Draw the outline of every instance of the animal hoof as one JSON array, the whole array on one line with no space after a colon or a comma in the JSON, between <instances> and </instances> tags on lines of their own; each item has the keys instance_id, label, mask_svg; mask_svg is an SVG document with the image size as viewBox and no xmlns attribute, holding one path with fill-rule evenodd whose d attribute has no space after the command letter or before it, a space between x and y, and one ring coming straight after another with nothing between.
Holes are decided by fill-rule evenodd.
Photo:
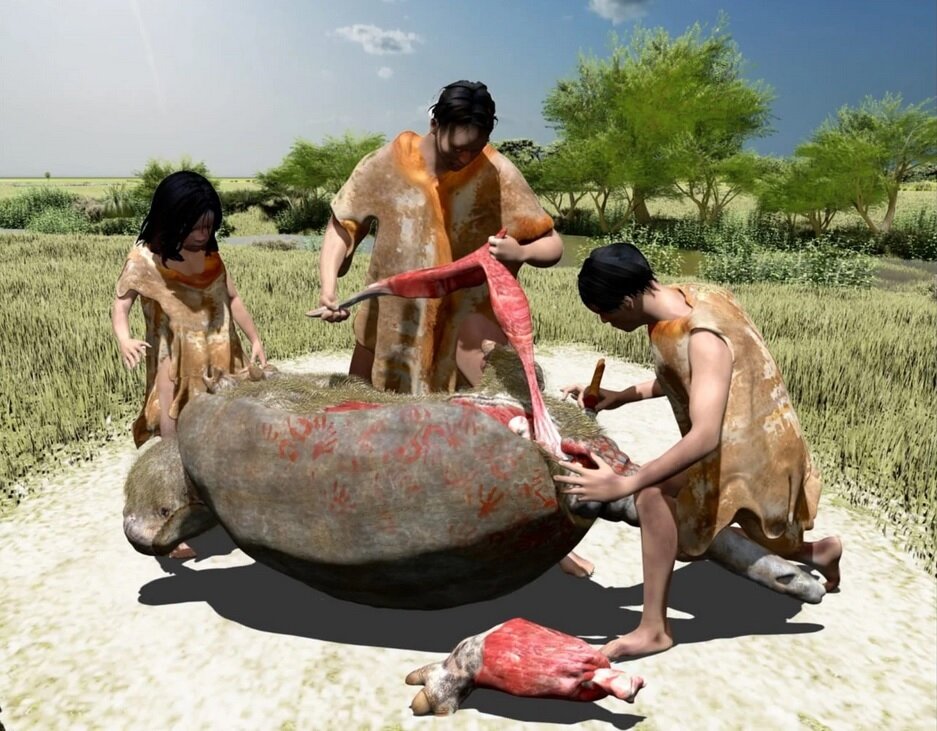
<instances>
[{"instance_id":1,"label":"animal hoof","mask_svg":"<svg viewBox=\"0 0 937 731\"><path fill-rule=\"evenodd\" d=\"M405 681L407 685L425 685L426 681L425 674L425 668L419 668L409 673L406 678Z\"/></svg>"},{"instance_id":2,"label":"animal hoof","mask_svg":"<svg viewBox=\"0 0 937 731\"><path fill-rule=\"evenodd\" d=\"M412 700L410 707L414 716L421 716L430 715L432 712L432 708L428 698L425 692L425 690L421 689Z\"/></svg>"}]
</instances>

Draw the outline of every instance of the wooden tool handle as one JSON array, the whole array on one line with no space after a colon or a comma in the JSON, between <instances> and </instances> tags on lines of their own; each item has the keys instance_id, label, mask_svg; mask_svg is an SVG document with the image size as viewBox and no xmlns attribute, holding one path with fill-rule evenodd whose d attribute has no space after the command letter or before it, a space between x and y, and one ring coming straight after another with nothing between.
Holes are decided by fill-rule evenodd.
<instances>
[{"instance_id":1,"label":"wooden tool handle","mask_svg":"<svg viewBox=\"0 0 937 731\"><path fill-rule=\"evenodd\" d=\"M605 365L605 358L601 358L597 361L590 384L587 386L583 395L583 401L585 408L594 411L597 404L600 399L600 384L604 373Z\"/></svg>"}]
</instances>

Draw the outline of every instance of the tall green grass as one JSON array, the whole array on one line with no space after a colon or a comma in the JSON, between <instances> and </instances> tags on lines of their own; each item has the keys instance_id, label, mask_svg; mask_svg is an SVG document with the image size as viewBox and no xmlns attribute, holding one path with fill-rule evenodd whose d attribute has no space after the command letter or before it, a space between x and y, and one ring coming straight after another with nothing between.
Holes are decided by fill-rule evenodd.
<instances>
[{"instance_id":1,"label":"tall green grass","mask_svg":"<svg viewBox=\"0 0 937 731\"><path fill-rule=\"evenodd\" d=\"M810 443L825 469L825 483L853 504L870 508L931 571L935 571L937 503L937 434L932 425L937 408L937 301L917 285L891 290L832 289L763 283L732 288L760 328L781 368ZM22 496L16 481L56 465L63 455L92 455L103 437L127 429L127 420L139 407L144 387L142 367L129 373L120 363L108 320L113 288L132 238L26 235L0 237L0 334L0 503L13 504ZM269 358L283 358L313 351L351 349L353 342L349 325L330 326L303 316L315 304L319 286L316 254L308 251L275 251L254 247L222 247L223 256L260 330ZM575 268L525 269L521 278L531 300L537 344L578 342L633 362L651 363L645 333L628 335L603 325L578 303ZM339 282L342 295L360 288L368 258L359 254L349 275ZM135 305L132 322L135 334L142 334L142 319Z\"/></svg>"},{"instance_id":2,"label":"tall green grass","mask_svg":"<svg viewBox=\"0 0 937 731\"><path fill-rule=\"evenodd\" d=\"M26 475L54 466L60 457L92 455L96 441L112 432L114 424L122 424L139 409L145 384L142 366L131 372L122 367L110 327L109 309L114 295L114 286L133 238L29 235L0 236L0 331L3 341L0 350L0 504L16 501L23 490L14 484ZM306 252L270 252L250 247L224 247L223 255L261 332L269 358L280 358L308 351L351 348L354 342L347 327L328 327L302 314L317 304L318 274L315 257ZM366 258L360 259L349 275L348 291L362 283ZM138 303L132 311L132 332L142 338L143 324Z\"/></svg>"}]
</instances>

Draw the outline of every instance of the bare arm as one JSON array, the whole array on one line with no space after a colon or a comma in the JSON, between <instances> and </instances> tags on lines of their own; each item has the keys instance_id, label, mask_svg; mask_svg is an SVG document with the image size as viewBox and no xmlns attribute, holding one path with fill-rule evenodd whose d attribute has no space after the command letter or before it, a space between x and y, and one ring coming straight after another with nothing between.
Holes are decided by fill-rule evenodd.
<instances>
[{"instance_id":1,"label":"bare arm","mask_svg":"<svg viewBox=\"0 0 937 731\"><path fill-rule=\"evenodd\" d=\"M266 365L266 358L261 340L254 323L235 285L230 273L226 273L226 283L230 304L232 318L248 339L251 345L251 361L259 360L261 366Z\"/></svg>"},{"instance_id":2,"label":"bare arm","mask_svg":"<svg viewBox=\"0 0 937 731\"><path fill-rule=\"evenodd\" d=\"M319 260L319 266L321 287L319 305L335 311L323 314L321 319L330 322L346 320L350 313L346 310L338 310L337 279L346 272L352 260L356 242L352 239L351 235L337 220L334 216L331 216L324 233Z\"/></svg>"},{"instance_id":3,"label":"bare arm","mask_svg":"<svg viewBox=\"0 0 937 731\"><path fill-rule=\"evenodd\" d=\"M537 267L546 267L553 266L561 259L563 252L563 242L556 230L552 229L542 236L522 244L508 233L504 238L492 237L488 239L490 253L497 259L507 264L513 263L517 265L527 263Z\"/></svg>"},{"instance_id":4,"label":"bare arm","mask_svg":"<svg viewBox=\"0 0 937 731\"><path fill-rule=\"evenodd\" d=\"M728 400L732 369L732 358L728 347L722 339L710 331L701 330L691 333L689 347L689 359L692 376L689 397L689 413L691 428L683 438L658 458L647 463L634 476L636 480L632 491L663 482L678 474L705 457L719 447L723 420Z\"/></svg>"},{"instance_id":5,"label":"bare arm","mask_svg":"<svg viewBox=\"0 0 937 731\"><path fill-rule=\"evenodd\" d=\"M122 362L129 368L134 368L140 361L149 345L145 341L132 338L130 331L129 314L133 304L137 296L137 292L131 290L121 297L115 297L112 307L111 316L112 330L117 340Z\"/></svg>"},{"instance_id":6,"label":"bare arm","mask_svg":"<svg viewBox=\"0 0 937 731\"><path fill-rule=\"evenodd\" d=\"M542 236L532 241L524 243L521 248L522 254L522 261L536 267L550 267L559 262L563 254L563 242L556 230L552 229Z\"/></svg>"},{"instance_id":7,"label":"bare arm","mask_svg":"<svg viewBox=\"0 0 937 731\"><path fill-rule=\"evenodd\" d=\"M689 357L692 376L689 395L691 428L683 438L658 458L647 463L631 476L618 476L598 455L592 455L599 467L595 469L582 468L567 462L561 463L576 474L570 477L556 476L556 480L572 485L566 492L580 495L583 499L607 501L627 496L649 486L660 484L682 472L716 449L720 444L722 424L728 399L732 370L732 358L728 347L724 341L712 332L700 330L690 334Z\"/></svg>"}]
</instances>

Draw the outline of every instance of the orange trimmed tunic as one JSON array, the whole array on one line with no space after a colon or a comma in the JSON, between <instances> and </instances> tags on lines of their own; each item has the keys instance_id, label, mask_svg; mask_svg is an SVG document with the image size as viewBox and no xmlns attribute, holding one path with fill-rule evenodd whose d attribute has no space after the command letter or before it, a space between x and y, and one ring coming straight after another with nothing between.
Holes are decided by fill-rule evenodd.
<instances>
[{"instance_id":1,"label":"orange trimmed tunic","mask_svg":"<svg viewBox=\"0 0 937 731\"><path fill-rule=\"evenodd\" d=\"M230 373L244 369L245 360L231 312L225 267L217 251L206 254L205 269L201 274L187 275L164 266L143 242L138 242L129 252L115 289L119 298L134 290L139 295L146 326L145 341L150 345L146 353L146 385L144 405L133 426L134 441L137 447L159 433L160 402L155 384L158 365L166 358L170 358L170 378L173 383L173 401L166 407L174 419L192 395L206 390L202 377L209 365Z\"/></svg>"},{"instance_id":2,"label":"orange trimmed tunic","mask_svg":"<svg viewBox=\"0 0 937 731\"><path fill-rule=\"evenodd\" d=\"M516 167L489 144L466 168L436 177L430 174L419 148L420 134L406 131L385 146L362 159L332 202L332 213L358 243L374 219L378 226L366 284L405 271L449 263L474 251L502 228L521 242L537 239L552 229L554 223ZM455 356L459 328L467 314L478 311L493 320L486 284L437 299L412 299L383 297L361 303L353 325L357 341L375 354L371 381L376 388L406 393L450 391L456 388L457 372Z\"/></svg>"},{"instance_id":3,"label":"orange trimmed tunic","mask_svg":"<svg viewBox=\"0 0 937 731\"><path fill-rule=\"evenodd\" d=\"M685 317L657 323L649 328L657 380L671 404L682 435L690 431L689 394L691 377L688 353L690 334L695 330L708 330L719 336L728 346L732 355L732 374L719 447L687 470L688 484L676 497L680 550L685 555L698 556L704 552L718 532L736 520L750 537L776 553L784 554L802 544L804 531L812 528L822 487L782 377L757 328L729 291L703 284L670 285L679 290L693 311Z\"/></svg>"}]
</instances>

